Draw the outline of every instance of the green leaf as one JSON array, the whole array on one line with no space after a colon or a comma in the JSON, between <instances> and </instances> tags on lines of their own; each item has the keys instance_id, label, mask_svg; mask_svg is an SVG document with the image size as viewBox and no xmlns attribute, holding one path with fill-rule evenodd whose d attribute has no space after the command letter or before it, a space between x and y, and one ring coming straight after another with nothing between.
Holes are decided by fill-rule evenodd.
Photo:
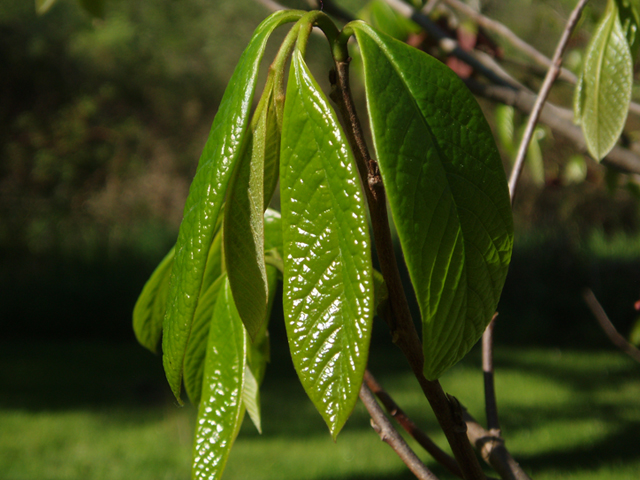
<instances>
[{"instance_id":1,"label":"green leaf","mask_svg":"<svg viewBox=\"0 0 640 480\"><path fill-rule=\"evenodd\" d=\"M35 5L36 13L40 15L41 15L47 12L53 5L56 1L57 0L35 0Z\"/></svg>"},{"instance_id":2,"label":"green leaf","mask_svg":"<svg viewBox=\"0 0 640 480\"><path fill-rule=\"evenodd\" d=\"M282 221L280 212L270 208L265 211L264 216L265 240L265 250L276 249L282 251L283 242L282 237Z\"/></svg>"},{"instance_id":3,"label":"green leaf","mask_svg":"<svg viewBox=\"0 0 640 480\"><path fill-rule=\"evenodd\" d=\"M135 305L133 313L133 327L135 335L139 343L154 353L156 353L161 338L162 332L163 321L166 309L166 303L169 286L169 281L174 259L175 246L168 253L155 270L145 285Z\"/></svg>"},{"instance_id":4,"label":"green leaf","mask_svg":"<svg viewBox=\"0 0 640 480\"><path fill-rule=\"evenodd\" d=\"M543 157L540 145L540 141L544 138L546 134L543 128L537 125L533 133L527 152L526 164L534 184L539 187L544 187L545 183L545 177Z\"/></svg>"},{"instance_id":5,"label":"green leaf","mask_svg":"<svg viewBox=\"0 0 640 480\"><path fill-rule=\"evenodd\" d=\"M192 478L199 480L208 480L221 478L228 456L241 424L244 411L242 397L245 380L248 336L233 302L229 281L225 281L219 292L211 322L205 362L202 398L199 407L196 428L192 469Z\"/></svg>"},{"instance_id":6,"label":"green leaf","mask_svg":"<svg viewBox=\"0 0 640 480\"><path fill-rule=\"evenodd\" d=\"M635 323L632 328L629 338L629 342L633 345L637 347L640 347L640 318L637 318Z\"/></svg>"},{"instance_id":7,"label":"green leaf","mask_svg":"<svg viewBox=\"0 0 640 480\"><path fill-rule=\"evenodd\" d=\"M79 0L82 7L89 13L93 16L99 18L104 18L105 10L105 0Z\"/></svg>"},{"instance_id":8,"label":"green leaf","mask_svg":"<svg viewBox=\"0 0 640 480\"><path fill-rule=\"evenodd\" d=\"M475 99L458 77L440 62L426 54L374 30L362 22L352 22L364 62L366 95L375 149L393 217L420 308L423 328L424 372L427 378L435 379L464 356L478 340L495 311L506 276L513 243L513 226L509 196L504 170L489 127Z\"/></svg>"},{"instance_id":9,"label":"green leaf","mask_svg":"<svg viewBox=\"0 0 640 480\"><path fill-rule=\"evenodd\" d=\"M587 50L581 81L576 89L574 105L574 114L583 131L589 152L598 162L612 149L623 130L626 120L631 97L633 74L633 68L630 48L622 28L615 0L610 0L608 7L599 24Z\"/></svg>"},{"instance_id":10,"label":"green leaf","mask_svg":"<svg viewBox=\"0 0 640 480\"><path fill-rule=\"evenodd\" d=\"M163 365L170 386L179 403L185 353L191 332L191 328L198 301L203 289L203 278L207 256L212 241L217 220L235 164L244 153L246 145L248 119L259 71L259 67L268 37L275 28L284 23L298 19L305 12L293 11L281 11L273 14L260 24L241 57L225 92L199 163L187 200L176 246L175 265L172 272L167 310L163 328Z\"/></svg>"},{"instance_id":11,"label":"green leaf","mask_svg":"<svg viewBox=\"0 0 640 480\"><path fill-rule=\"evenodd\" d=\"M405 41L410 34L420 32L421 28L414 22L401 15L383 0L372 0L359 12L358 17L367 22L379 30L401 41Z\"/></svg>"},{"instance_id":12,"label":"green leaf","mask_svg":"<svg viewBox=\"0 0 640 480\"><path fill-rule=\"evenodd\" d=\"M353 158L334 112L309 71L300 52L295 50L287 87L283 125L280 175L284 257L284 312L290 347L295 368L307 393L327 424L334 438L347 420L357 400L367 360L373 311L373 284L366 210Z\"/></svg>"},{"instance_id":13,"label":"green leaf","mask_svg":"<svg viewBox=\"0 0 640 480\"><path fill-rule=\"evenodd\" d=\"M516 153L516 147L514 144L514 126L515 124L514 119L515 111L514 107L506 105L498 105L495 109L495 116L497 135L503 148L509 156L513 157Z\"/></svg>"}]
</instances>

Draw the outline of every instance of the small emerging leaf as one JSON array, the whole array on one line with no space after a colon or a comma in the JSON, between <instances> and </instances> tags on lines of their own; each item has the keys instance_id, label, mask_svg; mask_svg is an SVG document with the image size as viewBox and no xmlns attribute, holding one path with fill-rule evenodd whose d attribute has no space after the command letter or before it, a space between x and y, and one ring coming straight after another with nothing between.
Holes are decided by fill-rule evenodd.
<instances>
[{"instance_id":1,"label":"small emerging leaf","mask_svg":"<svg viewBox=\"0 0 640 480\"><path fill-rule=\"evenodd\" d=\"M286 95L282 139L280 178L283 231L284 263L284 310L289 343L294 365L304 388L335 438L351 413L357 400L367 361L373 312L373 286L367 218L356 167L346 139L331 107L307 67L300 52L296 50L293 54Z\"/></svg>"},{"instance_id":2,"label":"small emerging leaf","mask_svg":"<svg viewBox=\"0 0 640 480\"><path fill-rule=\"evenodd\" d=\"M155 270L145 285L135 305L133 313L133 326L134 332L139 343L154 353L156 353L161 338L163 321L165 315L167 296L169 288L169 281L174 260L175 246L168 253Z\"/></svg>"},{"instance_id":3,"label":"small emerging leaf","mask_svg":"<svg viewBox=\"0 0 640 480\"><path fill-rule=\"evenodd\" d=\"M617 5L614 0L610 0L607 9L600 22L587 50L583 72L575 92L574 113L576 120L582 127L589 152L599 162L612 149L623 130L626 120L631 97L633 74L633 68L630 48L619 18Z\"/></svg>"},{"instance_id":4,"label":"small emerging leaf","mask_svg":"<svg viewBox=\"0 0 640 480\"><path fill-rule=\"evenodd\" d=\"M374 145L393 217L422 316L424 364L424 374L429 379L436 379L449 367L459 361L477 341L494 314L506 276L513 244L513 224L506 178L490 129L476 101L464 84L451 70L427 54L374 30L362 22L351 22L360 47L364 64L366 95Z\"/></svg>"},{"instance_id":5,"label":"small emerging leaf","mask_svg":"<svg viewBox=\"0 0 640 480\"><path fill-rule=\"evenodd\" d=\"M199 406L195 437L192 477L197 480L207 480L220 479L233 443L239 430L244 412L242 394L245 382L248 337L234 304L228 280L219 291L211 322L205 362L202 400Z\"/></svg>"}]
</instances>

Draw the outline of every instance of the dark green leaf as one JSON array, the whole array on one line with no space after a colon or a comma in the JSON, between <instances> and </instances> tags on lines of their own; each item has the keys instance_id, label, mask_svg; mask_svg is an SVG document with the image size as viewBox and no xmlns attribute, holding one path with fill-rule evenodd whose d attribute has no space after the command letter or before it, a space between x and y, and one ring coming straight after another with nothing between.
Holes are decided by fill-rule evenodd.
<instances>
[{"instance_id":1,"label":"dark green leaf","mask_svg":"<svg viewBox=\"0 0 640 480\"><path fill-rule=\"evenodd\" d=\"M156 354L162 333L163 320L165 315L170 276L174 258L175 246L168 253L155 270L145 285L135 305L133 313L133 326L134 332L139 343Z\"/></svg>"},{"instance_id":2,"label":"dark green leaf","mask_svg":"<svg viewBox=\"0 0 640 480\"><path fill-rule=\"evenodd\" d=\"M195 437L192 477L197 480L207 480L220 479L233 443L240 427L244 411L242 397L245 379L248 337L234 304L228 280L219 292L211 322L205 362L202 398L199 406Z\"/></svg>"},{"instance_id":3,"label":"dark green leaf","mask_svg":"<svg viewBox=\"0 0 640 480\"><path fill-rule=\"evenodd\" d=\"M614 146L624 127L631 98L633 74L631 52L621 25L615 0L610 0L608 7L599 24L587 50L583 71L575 93L574 112L577 123L581 124L589 152L599 162Z\"/></svg>"},{"instance_id":4,"label":"dark green leaf","mask_svg":"<svg viewBox=\"0 0 640 480\"><path fill-rule=\"evenodd\" d=\"M167 312L164 323L163 348L163 363L168 381L174 394L179 402L185 354L198 301L203 290L203 278L207 256L212 241L217 220L235 164L242 156L246 147L247 126L260 63L268 37L277 26L300 18L303 12L293 11L279 11L267 18L256 30L237 66L225 92L202 155L187 200L176 246L175 265L172 272Z\"/></svg>"},{"instance_id":5,"label":"dark green leaf","mask_svg":"<svg viewBox=\"0 0 640 480\"><path fill-rule=\"evenodd\" d=\"M367 360L373 311L373 286L367 218L356 167L344 135L334 113L305 64L300 51L295 50L287 87L283 125L280 175L284 257L284 307L287 331L294 364L305 390L325 420L335 439L351 412L357 399Z\"/></svg>"},{"instance_id":6,"label":"dark green leaf","mask_svg":"<svg viewBox=\"0 0 640 480\"><path fill-rule=\"evenodd\" d=\"M422 52L374 30L362 22L352 22L364 62L366 94L374 144L391 210L422 316L425 363L424 372L428 379L438 378L445 369L459 361L478 340L495 311L506 276L513 243L513 228L509 196L504 171L489 127L476 101L460 79L442 63Z\"/></svg>"}]
</instances>

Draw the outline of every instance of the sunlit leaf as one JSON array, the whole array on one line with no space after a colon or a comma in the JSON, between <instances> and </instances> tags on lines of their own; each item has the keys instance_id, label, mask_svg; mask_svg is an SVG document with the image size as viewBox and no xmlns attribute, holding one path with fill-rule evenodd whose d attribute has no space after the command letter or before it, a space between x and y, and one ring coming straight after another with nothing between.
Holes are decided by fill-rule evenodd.
<instances>
[{"instance_id":1,"label":"sunlit leaf","mask_svg":"<svg viewBox=\"0 0 640 480\"><path fill-rule=\"evenodd\" d=\"M192 477L197 480L211 480L221 478L230 450L239 430L244 412L242 397L245 380L248 336L235 307L228 280L218 294L210 325L205 364L202 398L199 406L195 437Z\"/></svg>"},{"instance_id":2,"label":"sunlit leaf","mask_svg":"<svg viewBox=\"0 0 640 480\"><path fill-rule=\"evenodd\" d=\"M284 256L284 307L286 324L294 365L304 388L335 438L351 413L357 399L367 360L373 311L373 288L367 218L356 167L344 135L333 111L305 64L300 50L293 53L285 103L280 175Z\"/></svg>"},{"instance_id":3,"label":"sunlit leaf","mask_svg":"<svg viewBox=\"0 0 640 480\"><path fill-rule=\"evenodd\" d=\"M156 354L162 333L163 320L165 315L170 276L174 258L174 248L172 248L154 271L144 287L135 305L133 313L133 326L134 332L139 343Z\"/></svg>"},{"instance_id":4,"label":"sunlit leaf","mask_svg":"<svg viewBox=\"0 0 640 480\"><path fill-rule=\"evenodd\" d=\"M610 0L608 7L599 24L588 48L581 80L575 93L574 114L583 131L589 152L598 162L613 148L624 127L631 98L633 74L633 68L630 48L622 28L615 0Z\"/></svg>"},{"instance_id":5,"label":"sunlit leaf","mask_svg":"<svg viewBox=\"0 0 640 480\"><path fill-rule=\"evenodd\" d=\"M184 358L198 301L203 289L203 278L207 256L213 238L215 225L226 194L227 187L235 165L245 150L249 115L258 75L259 67L268 37L275 28L283 23L297 20L305 12L293 11L281 11L273 14L260 24L241 57L225 92L199 163L187 200L176 246L175 263L172 273L166 315L163 328L163 362L167 379L176 398L181 402L180 395Z\"/></svg>"},{"instance_id":6,"label":"sunlit leaf","mask_svg":"<svg viewBox=\"0 0 640 480\"><path fill-rule=\"evenodd\" d=\"M392 213L421 312L425 361L424 372L428 379L438 378L445 369L459 361L477 341L495 312L510 261L513 239L513 226L506 178L490 129L475 99L456 75L439 61L360 22L352 22L364 62L366 94L374 145Z\"/></svg>"}]
</instances>

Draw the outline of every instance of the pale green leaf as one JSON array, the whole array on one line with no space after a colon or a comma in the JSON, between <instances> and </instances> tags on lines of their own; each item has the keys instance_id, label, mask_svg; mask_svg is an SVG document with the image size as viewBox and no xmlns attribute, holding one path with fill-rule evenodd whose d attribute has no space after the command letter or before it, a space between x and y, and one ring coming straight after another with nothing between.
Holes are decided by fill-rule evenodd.
<instances>
[{"instance_id":1,"label":"pale green leaf","mask_svg":"<svg viewBox=\"0 0 640 480\"><path fill-rule=\"evenodd\" d=\"M192 468L192 478L198 480L216 480L221 478L228 456L241 424L244 411L242 394L245 382L248 336L235 307L228 280L219 292L210 324L204 371L204 378L202 390L202 398L199 406L196 427Z\"/></svg>"},{"instance_id":2,"label":"pale green leaf","mask_svg":"<svg viewBox=\"0 0 640 480\"><path fill-rule=\"evenodd\" d=\"M168 253L155 270L145 285L135 305L133 313L133 327L135 335L139 343L156 354L162 334L163 319L165 315L168 290L171 271L173 264L175 248L173 247Z\"/></svg>"},{"instance_id":3,"label":"pale green leaf","mask_svg":"<svg viewBox=\"0 0 640 480\"><path fill-rule=\"evenodd\" d=\"M422 316L424 360L424 372L427 378L435 379L464 356L477 341L495 312L506 276L513 243L513 226L509 196L504 170L490 129L476 101L460 79L447 67L427 54L374 30L362 22L352 22L364 62L366 94L374 145L393 217Z\"/></svg>"},{"instance_id":4,"label":"pale green leaf","mask_svg":"<svg viewBox=\"0 0 640 480\"><path fill-rule=\"evenodd\" d=\"M531 175L531 179L536 186L541 187L545 186L545 178L544 165L540 141L546 136L544 129L538 126L535 129L528 147L526 159L526 165Z\"/></svg>"},{"instance_id":5,"label":"pale green leaf","mask_svg":"<svg viewBox=\"0 0 640 480\"><path fill-rule=\"evenodd\" d=\"M512 157L516 154L516 147L514 144L514 131L515 123L514 121L515 111L514 107L507 105L498 105L495 109L495 118L497 134L501 145L508 155Z\"/></svg>"},{"instance_id":6,"label":"pale green leaf","mask_svg":"<svg viewBox=\"0 0 640 480\"><path fill-rule=\"evenodd\" d=\"M333 111L308 69L298 49L293 54L285 103L280 174L284 259L284 292L283 299L287 332L294 365L305 390L324 419L335 438L351 413L357 400L367 360L373 311L373 286L367 218L356 167L345 137Z\"/></svg>"},{"instance_id":7,"label":"pale green leaf","mask_svg":"<svg viewBox=\"0 0 640 480\"><path fill-rule=\"evenodd\" d=\"M213 239L215 225L226 194L227 187L235 165L245 150L249 115L258 75L259 67L269 35L278 25L299 19L305 13L298 11L281 11L273 14L260 24L244 52L227 87L199 163L187 200L176 246L175 264L172 272L167 310L163 328L163 362L167 379L174 394L179 402L183 372L184 358L199 297L203 291L203 277L209 248Z\"/></svg>"},{"instance_id":8,"label":"pale green leaf","mask_svg":"<svg viewBox=\"0 0 640 480\"><path fill-rule=\"evenodd\" d=\"M623 31L615 1L610 0L608 7L600 22L588 48L582 75L583 86L576 90L576 97L581 96L573 103L576 107L575 113L579 118L589 152L597 161L601 160L615 145L624 128L631 99L633 68L630 49Z\"/></svg>"}]
</instances>

